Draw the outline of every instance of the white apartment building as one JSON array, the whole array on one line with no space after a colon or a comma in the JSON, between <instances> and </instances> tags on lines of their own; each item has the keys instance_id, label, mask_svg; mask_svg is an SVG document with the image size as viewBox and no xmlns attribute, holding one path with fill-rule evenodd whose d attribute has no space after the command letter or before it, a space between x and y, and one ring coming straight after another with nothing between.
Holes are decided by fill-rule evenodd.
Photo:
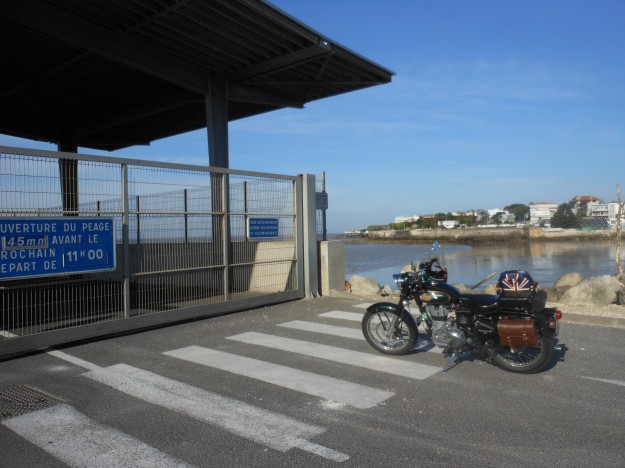
<instances>
[{"instance_id":1,"label":"white apartment building","mask_svg":"<svg viewBox=\"0 0 625 468\"><path fill-rule=\"evenodd\" d=\"M549 222L551 218L557 210L558 206L556 203L546 202L538 202L529 204L530 212L530 225L539 225L545 222Z\"/></svg>"},{"instance_id":2,"label":"white apartment building","mask_svg":"<svg viewBox=\"0 0 625 468\"><path fill-rule=\"evenodd\" d=\"M591 204L589 203L587 207L587 216L594 217L608 217L608 203L595 203Z\"/></svg>"},{"instance_id":3,"label":"white apartment building","mask_svg":"<svg viewBox=\"0 0 625 468\"><path fill-rule=\"evenodd\" d=\"M445 220L443 221L439 221L437 225L448 229L452 229L458 227L460 223L456 220Z\"/></svg>"},{"instance_id":4,"label":"white apartment building","mask_svg":"<svg viewBox=\"0 0 625 468\"><path fill-rule=\"evenodd\" d=\"M607 211L608 223L611 226L615 226L618 212L618 203L614 202L607 204L608 212ZM625 226L625 210L622 210L621 217L621 224Z\"/></svg>"},{"instance_id":5,"label":"white apartment building","mask_svg":"<svg viewBox=\"0 0 625 468\"><path fill-rule=\"evenodd\" d=\"M394 223L417 222L420 218L421 217L418 215L414 215L412 216L399 216L394 218Z\"/></svg>"}]
</instances>

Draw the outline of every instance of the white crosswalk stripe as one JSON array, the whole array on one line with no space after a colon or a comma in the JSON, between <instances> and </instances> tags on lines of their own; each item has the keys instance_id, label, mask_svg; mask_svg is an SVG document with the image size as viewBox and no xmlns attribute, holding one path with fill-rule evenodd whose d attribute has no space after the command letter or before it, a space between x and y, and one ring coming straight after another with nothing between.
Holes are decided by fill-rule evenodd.
<instances>
[{"instance_id":1,"label":"white crosswalk stripe","mask_svg":"<svg viewBox=\"0 0 625 468\"><path fill-rule=\"evenodd\" d=\"M334 461L344 461L350 456L313 443L307 440L324 432L324 428L303 423L287 416L265 410L237 400L229 398L140 369L123 364L112 366L91 371L83 374L87 377L140 399L215 426L235 434L279 451L285 452L293 448L298 448Z\"/></svg>"},{"instance_id":2,"label":"white crosswalk stripe","mask_svg":"<svg viewBox=\"0 0 625 468\"><path fill-rule=\"evenodd\" d=\"M56 350L48 350L49 354L86 369L84 376L146 402L211 425L281 452L296 448L336 462L348 460L348 454L314 443L311 439L325 432L325 428L303 422L288 416L270 411L141 369L124 364L102 367ZM5 420L2 424L67 464L73 466L188 466L183 462L123 432L92 420L69 405L63 404ZM371 408L392 397L394 393L345 380L199 346L189 346L162 353L167 356L250 378L324 399L328 402L348 405L361 409ZM230 340L308 356L360 368L421 380L439 372L440 368L400 358L384 356L374 351L362 352L306 341L253 332L226 337ZM280 328L363 341L364 337L360 328L302 320L278 324ZM334 310L321 314L320 318L362 322L363 313ZM419 341L417 348L427 351L431 343ZM371 304L359 304L355 308L366 308Z\"/></svg>"},{"instance_id":3,"label":"white crosswalk stripe","mask_svg":"<svg viewBox=\"0 0 625 468\"><path fill-rule=\"evenodd\" d=\"M166 454L149 445L113 428L98 423L66 404L61 404L18 416L2 421L2 424L33 444L69 465L75 467L100 467L104 468L117 467L177 467L181 468L191 466Z\"/></svg>"},{"instance_id":4,"label":"white crosswalk stripe","mask_svg":"<svg viewBox=\"0 0 625 468\"><path fill-rule=\"evenodd\" d=\"M438 372L440 368L384 356L366 353L310 342L253 332L249 332L227 337L232 340L296 353L336 362L415 379L424 379Z\"/></svg>"},{"instance_id":5,"label":"white crosswalk stripe","mask_svg":"<svg viewBox=\"0 0 625 468\"><path fill-rule=\"evenodd\" d=\"M350 339L365 340L361 330L352 328L329 325L314 322L300 321L293 321L277 325L282 327L336 336ZM436 346L433 342L423 335L419 335L417 343L414 349L423 352L442 353L442 348Z\"/></svg>"},{"instance_id":6,"label":"white crosswalk stripe","mask_svg":"<svg viewBox=\"0 0 625 468\"><path fill-rule=\"evenodd\" d=\"M252 378L308 394L320 397L332 402L344 403L357 408L370 408L394 395L394 392L386 391L314 373L292 368L215 350L196 346L191 346L163 353L169 356Z\"/></svg>"},{"instance_id":7,"label":"white crosswalk stripe","mask_svg":"<svg viewBox=\"0 0 625 468\"><path fill-rule=\"evenodd\" d=\"M322 317L337 319L361 322L363 318L363 314L361 313L339 311L333 310L335 311L331 311L324 313L318 315Z\"/></svg>"},{"instance_id":8,"label":"white crosswalk stripe","mask_svg":"<svg viewBox=\"0 0 625 468\"><path fill-rule=\"evenodd\" d=\"M359 329L337 326L320 323L297 320L280 324L277 326L293 329L342 337L351 339L364 340L364 337L361 330Z\"/></svg>"}]
</instances>

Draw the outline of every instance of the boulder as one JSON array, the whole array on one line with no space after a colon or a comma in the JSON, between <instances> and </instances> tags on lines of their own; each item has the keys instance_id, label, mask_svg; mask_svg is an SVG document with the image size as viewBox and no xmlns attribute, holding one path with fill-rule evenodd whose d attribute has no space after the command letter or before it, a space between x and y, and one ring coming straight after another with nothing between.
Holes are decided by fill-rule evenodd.
<instances>
[{"instance_id":1,"label":"boulder","mask_svg":"<svg viewBox=\"0 0 625 468\"><path fill-rule=\"evenodd\" d=\"M496 284L489 284L484 290L484 294L493 295L497 295L497 293Z\"/></svg>"},{"instance_id":2,"label":"boulder","mask_svg":"<svg viewBox=\"0 0 625 468\"><path fill-rule=\"evenodd\" d=\"M452 285L461 293L475 293L475 291L474 290L470 290L466 285L462 284L454 284L456 285Z\"/></svg>"},{"instance_id":3,"label":"boulder","mask_svg":"<svg viewBox=\"0 0 625 468\"><path fill-rule=\"evenodd\" d=\"M363 276L355 275L350 278L349 282L351 285L351 292L357 295L370 296L379 295L381 289L379 284L374 280L370 278Z\"/></svg>"},{"instance_id":4,"label":"boulder","mask_svg":"<svg viewBox=\"0 0 625 468\"><path fill-rule=\"evenodd\" d=\"M556 288L539 288L547 293L547 302L559 302L562 297L571 287L560 287Z\"/></svg>"},{"instance_id":5,"label":"boulder","mask_svg":"<svg viewBox=\"0 0 625 468\"><path fill-rule=\"evenodd\" d=\"M560 301L567 304L581 304L608 305L616 303L621 286L614 276L607 275L592 278L572 287L564 293Z\"/></svg>"},{"instance_id":6,"label":"boulder","mask_svg":"<svg viewBox=\"0 0 625 468\"><path fill-rule=\"evenodd\" d=\"M569 287L577 286L585 280L579 273L567 273L559 278L553 285L554 288Z\"/></svg>"},{"instance_id":7,"label":"boulder","mask_svg":"<svg viewBox=\"0 0 625 468\"><path fill-rule=\"evenodd\" d=\"M393 291L389 285L384 285L379 291L380 295L385 296L389 296L393 295Z\"/></svg>"}]
</instances>

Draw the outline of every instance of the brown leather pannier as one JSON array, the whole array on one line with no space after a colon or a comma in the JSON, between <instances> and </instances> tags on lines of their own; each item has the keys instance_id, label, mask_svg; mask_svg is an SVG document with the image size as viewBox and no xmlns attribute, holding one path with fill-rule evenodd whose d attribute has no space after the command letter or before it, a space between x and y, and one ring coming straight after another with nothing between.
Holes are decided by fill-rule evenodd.
<instances>
[{"instance_id":1,"label":"brown leather pannier","mask_svg":"<svg viewBox=\"0 0 625 468\"><path fill-rule=\"evenodd\" d=\"M499 335L501 344L505 346L515 347L517 346L534 347L538 347L538 338L534 320L516 319L500 319L497 324L498 333Z\"/></svg>"}]
</instances>

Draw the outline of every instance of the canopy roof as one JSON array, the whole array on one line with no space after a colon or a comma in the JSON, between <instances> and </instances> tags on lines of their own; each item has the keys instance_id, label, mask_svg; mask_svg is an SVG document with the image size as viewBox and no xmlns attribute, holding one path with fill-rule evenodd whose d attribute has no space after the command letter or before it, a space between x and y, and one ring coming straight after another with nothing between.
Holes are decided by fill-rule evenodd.
<instances>
[{"instance_id":1,"label":"canopy roof","mask_svg":"<svg viewBox=\"0 0 625 468\"><path fill-rule=\"evenodd\" d=\"M0 13L0 84L0 133L31 139L57 143L69 140L82 147L109 150L140 144L208 126L206 96L212 93L210 82L219 76L227 96L227 122L286 107L302 107L307 102L389 82L393 73L330 40L262 0L20 0L3 3Z\"/></svg>"}]
</instances>

